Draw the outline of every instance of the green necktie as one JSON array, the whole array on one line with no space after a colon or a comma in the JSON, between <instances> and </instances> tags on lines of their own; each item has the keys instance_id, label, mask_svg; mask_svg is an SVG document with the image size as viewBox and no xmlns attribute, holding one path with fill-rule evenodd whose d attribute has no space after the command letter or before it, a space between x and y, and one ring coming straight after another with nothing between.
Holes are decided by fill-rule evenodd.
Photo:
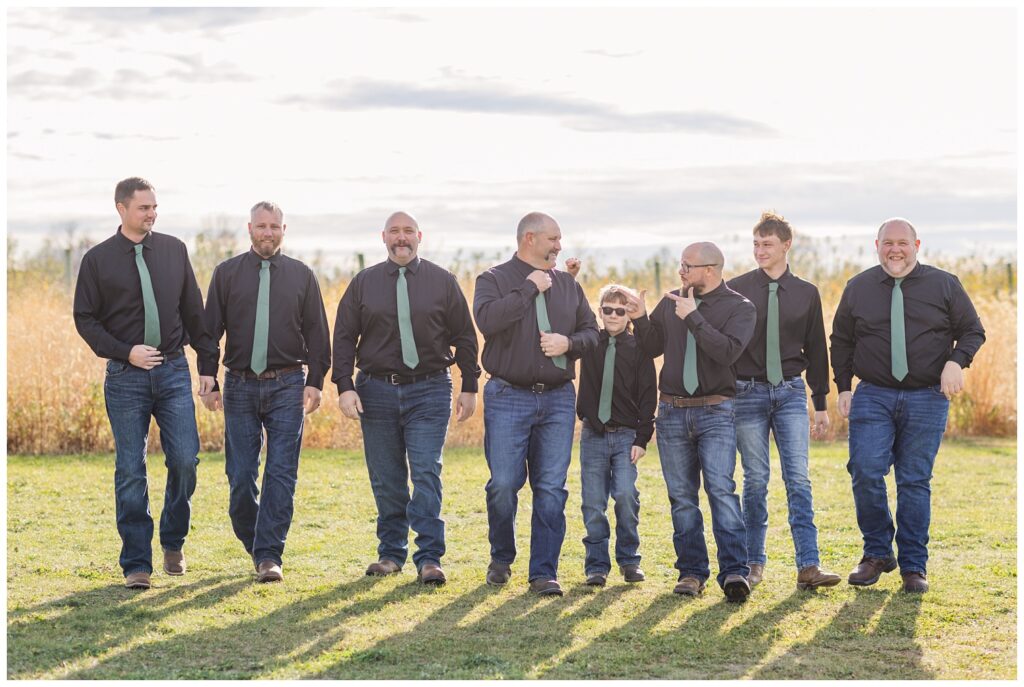
<instances>
[{"instance_id":1,"label":"green necktie","mask_svg":"<svg viewBox=\"0 0 1024 687\"><path fill-rule=\"evenodd\" d=\"M251 362L250 369L259 376L267 367L267 353L269 329L270 261L262 259L259 275L259 283Z\"/></svg>"},{"instance_id":2,"label":"green necktie","mask_svg":"<svg viewBox=\"0 0 1024 687\"><path fill-rule=\"evenodd\" d=\"M603 372L598 413L598 419L603 423L607 423L611 417L612 398L614 383L614 371L615 361L616 341L614 336L609 336L604 362Z\"/></svg>"},{"instance_id":3,"label":"green necktie","mask_svg":"<svg viewBox=\"0 0 1024 687\"><path fill-rule=\"evenodd\" d=\"M156 301L150 274L143 257L143 244L135 244L135 258L140 278L144 309L144 336L143 343L148 346L158 348L161 342L158 307Z\"/></svg>"},{"instance_id":4,"label":"green necktie","mask_svg":"<svg viewBox=\"0 0 1024 687\"><path fill-rule=\"evenodd\" d=\"M896 278L892 294L890 319L891 329L891 368L893 377L898 381L902 381L908 373L908 364L907 360L903 297L901 286L902 278Z\"/></svg>"},{"instance_id":5,"label":"green necktie","mask_svg":"<svg viewBox=\"0 0 1024 687\"><path fill-rule=\"evenodd\" d=\"M547 333L551 333L551 327L549 322L544 293L539 293L535 300L538 325L540 332ZM562 369L566 369L566 359L565 355L559 355L551 358L552 362L558 367Z\"/></svg>"},{"instance_id":6,"label":"green necktie","mask_svg":"<svg viewBox=\"0 0 1024 687\"><path fill-rule=\"evenodd\" d=\"M691 395L695 392L699 384L697 370L697 348L694 336L687 327L686 351L685 349L683 381L684 389ZM702 299L695 299L696 305L700 305Z\"/></svg>"},{"instance_id":7,"label":"green necktie","mask_svg":"<svg viewBox=\"0 0 1024 687\"><path fill-rule=\"evenodd\" d=\"M777 292L779 284L773 281L768 284L769 289L767 315L766 344L766 366L767 380L773 385L779 385L783 379L783 373L781 363L779 331L779 306Z\"/></svg>"},{"instance_id":8,"label":"green necktie","mask_svg":"<svg viewBox=\"0 0 1024 687\"><path fill-rule=\"evenodd\" d=\"M405 275L407 267L403 266L399 268L396 293L399 330L403 361L408 368L413 369L417 367L419 359L413 332L407 281Z\"/></svg>"}]
</instances>

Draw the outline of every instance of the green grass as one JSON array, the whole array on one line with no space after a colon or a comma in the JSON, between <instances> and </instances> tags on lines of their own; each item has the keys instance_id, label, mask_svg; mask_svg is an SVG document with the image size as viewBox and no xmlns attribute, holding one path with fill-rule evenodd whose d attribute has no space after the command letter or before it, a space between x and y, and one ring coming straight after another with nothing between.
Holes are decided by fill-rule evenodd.
<instances>
[{"instance_id":1,"label":"green grass","mask_svg":"<svg viewBox=\"0 0 1024 687\"><path fill-rule=\"evenodd\" d=\"M226 480L220 455L202 455L191 534L185 547L190 571L181 579L156 573L154 589L139 593L123 589L119 570L110 456L10 457L8 463L8 678L342 678L751 678L901 679L1016 678L1016 445L1011 439L946 442L935 469L929 572L932 591L922 597L899 593L899 574L886 574L876 586L858 590L845 584L815 593L797 592L779 465L773 461L767 578L744 605L727 604L713 583L703 597L690 600L670 593L676 578L668 503L655 451L641 461L641 550L647 582L628 587L614 571L606 588L596 591L583 585L578 463L574 457L560 576L566 597L538 599L526 591L530 490L522 491L518 523L520 553L510 585L498 591L483 584L488 554L483 486L488 475L483 457L477 450L452 450L446 454L444 515L448 526L447 587L430 589L417 585L411 564L399 576L373 580L362 573L375 556L375 511L361 454L313 451L303 454L295 518L285 555L285 582L277 585L255 585L251 564L232 534L226 513ZM844 575L859 561L860 545L842 444L814 446L811 468L823 564ZM151 463L153 513L159 513L165 473L160 456Z\"/></svg>"}]
</instances>

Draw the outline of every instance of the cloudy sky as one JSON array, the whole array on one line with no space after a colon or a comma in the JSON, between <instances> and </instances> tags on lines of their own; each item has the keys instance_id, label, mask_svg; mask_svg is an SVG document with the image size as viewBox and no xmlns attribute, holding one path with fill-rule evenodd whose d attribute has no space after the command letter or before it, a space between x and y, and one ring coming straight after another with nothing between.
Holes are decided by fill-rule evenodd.
<instances>
[{"instance_id":1,"label":"cloudy sky","mask_svg":"<svg viewBox=\"0 0 1024 687\"><path fill-rule=\"evenodd\" d=\"M761 209L772 208L787 216L804 236L838 235L863 245L886 216L905 215L917 225L928 249L958 253L1014 250L1016 222L1016 17L1014 9L778 9L326 9L11 9L7 11L8 229L25 251L67 221L98 240L117 228L112 196L116 180L138 174L157 185L161 230L187 239L202 228L226 223L244 233L248 207L261 198L277 200L286 210L287 248L300 255L319 249L341 261L359 250L383 257L378 231L388 213L399 208L415 213L425 234L424 255L479 250L489 255L514 251L514 227L525 211L545 210L561 221L565 253L616 261L707 238L743 248Z\"/></svg>"}]
</instances>

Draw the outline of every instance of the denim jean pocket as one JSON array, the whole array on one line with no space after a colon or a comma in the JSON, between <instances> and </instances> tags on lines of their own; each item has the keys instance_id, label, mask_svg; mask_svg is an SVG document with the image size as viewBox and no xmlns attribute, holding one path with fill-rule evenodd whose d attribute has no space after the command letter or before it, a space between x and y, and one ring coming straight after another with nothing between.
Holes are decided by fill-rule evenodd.
<instances>
[{"instance_id":1,"label":"denim jean pocket","mask_svg":"<svg viewBox=\"0 0 1024 687\"><path fill-rule=\"evenodd\" d=\"M367 374L361 371L358 371L354 380L354 387L358 390L366 385L370 378Z\"/></svg>"},{"instance_id":2,"label":"denim jean pocket","mask_svg":"<svg viewBox=\"0 0 1024 687\"><path fill-rule=\"evenodd\" d=\"M305 380L306 376L304 370L297 370L286 374L277 378L283 386L290 387L300 387L305 385Z\"/></svg>"},{"instance_id":3,"label":"denim jean pocket","mask_svg":"<svg viewBox=\"0 0 1024 687\"><path fill-rule=\"evenodd\" d=\"M731 400L727 400L718 404L707 406L708 412L713 415L726 415L732 417L734 414L733 404Z\"/></svg>"},{"instance_id":4,"label":"denim jean pocket","mask_svg":"<svg viewBox=\"0 0 1024 687\"><path fill-rule=\"evenodd\" d=\"M106 370L106 377L111 378L119 376L126 372L131 365L125 361L111 359L107 361Z\"/></svg>"},{"instance_id":5,"label":"denim jean pocket","mask_svg":"<svg viewBox=\"0 0 1024 687\"><path fill-rule=\"evenodd\" d=\"M945 399L946 395L941 391L941 385L936 385L928 387L930 391L939 396Z\"/></svg>"},{"instance_id":6,"label":"denim jean pocket","mask_svg":"<svg viewBox=\"0 0 1024 687\"><path fill-rule=\"evenodd\" d=\"M747 395L753 390L754 386L753 382L741 380L737 380L735 385L736 391L736 397L739 398Z\"/></svg>"}]
</instances>

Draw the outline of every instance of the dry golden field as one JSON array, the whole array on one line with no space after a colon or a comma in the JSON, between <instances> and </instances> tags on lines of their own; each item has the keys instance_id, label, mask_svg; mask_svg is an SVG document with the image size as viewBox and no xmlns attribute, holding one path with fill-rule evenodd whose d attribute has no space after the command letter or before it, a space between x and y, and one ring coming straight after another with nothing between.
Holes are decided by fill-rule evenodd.
<instances>
[{"instance_id":1,"label":"dry golden field","mask_svg":"<svg viewBox=\"0 0 1024 687\"><path fill-rule=\"evenodd\" d=\"M8 452L14 454L58 454L112 451L113 445L103 401L104 360L96 358L76 332L71 315L71 295L65 282L38 272L8 269ZM979 310L988 338L966 375L968 389L952 403L948 434L1008 436L1016 434L1016 298L1008 284L1013 277L1012 269L987 267L967 259L951 264L937 264L958 274ZM336 387L327 383L321 410L308 418L304 447L360 449L361 440L358 423L342 417L336 406ZM649 263L641 268L581 273L581 283L592 300L605 282L612 281L648 288L648 307L656 303L655 274ZM794 265L794 271L818 284L822 294L827 330L846 279L857 270L847 267L822 274L813 266ZM202 447L205 451L222 449L223 418L197 404L197 417ZM449 436L450 445L482 445L482 412L479 406L476 415L463 424L452 423ZM347 282L343 279L322 282L326 307L332 327L336 308ZM846 424L834 410L834 389L829 399L833 438L845 436ZM473 273L477 266L456 269L468 298L472 303ZM673 288L676 282L671 261L660 266L661 288ZM160 449L155 425L149 437L152 450ZM194 353L187 349L194 370ZM460 387L455 367L455 389ZM727 278L740 272L727 272Z\"/></svg>"}]
</instances>

